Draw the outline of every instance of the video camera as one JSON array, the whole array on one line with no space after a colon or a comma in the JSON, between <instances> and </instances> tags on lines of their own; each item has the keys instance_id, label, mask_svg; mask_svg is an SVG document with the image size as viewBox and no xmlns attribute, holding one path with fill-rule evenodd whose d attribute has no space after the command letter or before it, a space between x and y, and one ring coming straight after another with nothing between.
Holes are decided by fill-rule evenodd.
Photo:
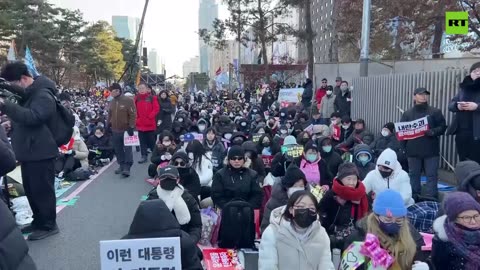
<instances>
[{"instance_id":1,"label":"video camera","mask_svg":"<svg viewBox=\"0 0 480 270\"><path fill-rule=\"evenodd\" d=\"M22 100L22 96L24 92L23 88L19 86L13 85L8 82L3 78L0 77L0 97L11 102L16 104L20 102Z\"/></svg>"}]
</instances>

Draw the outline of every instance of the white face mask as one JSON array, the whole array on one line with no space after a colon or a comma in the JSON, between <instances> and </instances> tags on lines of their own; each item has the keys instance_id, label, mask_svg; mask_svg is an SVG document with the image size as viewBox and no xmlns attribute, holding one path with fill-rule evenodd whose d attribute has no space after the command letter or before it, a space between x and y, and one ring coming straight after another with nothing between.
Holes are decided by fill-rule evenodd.
<instances>
[{"instance_id":1,"label":"white face mask","mask_svg":"<svg viewBox=\"0 0 480 270\"><path fill-rule=\"evenodd\" d=\"M232 134L230 133L226 133L224 136L225 139L230 140L232 136Z\"/></svg>"},{"instance_id":2,"label":"white face mask","mask_svg":"<svg viewBox=\"0 0 480 270\"><path fill-rule=\"evenodd\" d=\"M288 197L291 197L293 193L295 193L297 191L301 191L305 190L305 188L299 187L292 187L288 189L287 192Z\"/></svg>"},{"instance_id":3,"label":"white face mask","mask_svg":"<svg viewBox=\"0 0 480 270\"><path fill-rule=\"evenodd\" d=\"M205 130L206 126L204 125L198 125L199 131L202 132Z\"/></svg>"},{"instance_id":4,"label":"white face mask","mask_svg":"<svg viewBox=\"0 0 480 270\"><path fill-rule=\"evenodd\" d=\"M382 130L381 132L382 136L387 137L389 134L389 132L385 130Z\"/></svg>"},{"instance_id":5,"label":"white face mask","mask_svg":"<svg viewBox=\"0 0 480 270\"><path fill-rule=\"evenodd\" d=\"M329 90L325 92L327 93L326 94L330 96L332 93L333 92Z\"/></svg>"}]
</instances>

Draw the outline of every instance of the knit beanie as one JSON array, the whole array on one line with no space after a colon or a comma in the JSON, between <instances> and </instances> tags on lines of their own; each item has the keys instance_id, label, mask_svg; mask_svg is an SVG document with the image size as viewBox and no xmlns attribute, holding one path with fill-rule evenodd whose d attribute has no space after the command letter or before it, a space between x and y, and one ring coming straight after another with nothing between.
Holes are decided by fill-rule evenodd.
<instances>
[{"instance_id":1,"label":"knit beanie","mask_svg":"<svg viewBox=\"0 0 480 270\"><path fill-rule=\"evenodd\" d=\"M318 146L311 140L305 145L304 149L304 153L308 151L309 150L313 150L318 151Z\"/></svg>"},{"instance_id":2,"label":"knit beanie","mask_svg":"<svg viewBox=\"0 0 480 270\"><path fill-rule=\"evenodd\" d=\"M478 68L480 68L480 62L477 62L473 64L470 69L470 73L474 70Z\"/></svg>"},{"instance_id":3,"label":"knit beanie","mask_svg":"<svg viewBox=\"0 0 480 270\"><path fill-rule=\"evenodd\" d=\"M296 138L294 136L290 135L286 137L285 137L283 145L293 145L297 144Z\"/></svg>"},{"instance_id":4,"label":"knit beanie","mask_svg":"<svg viewBox=\"0 0 480 270\"><path fill-rule=\"evenodd\" d=\"M243 157L245 156L245 152L241 146L239 146L235 145L230 148L228 152L228 159L230 160L235 157Z\"/></svg>"},{"instance_id":5,"label":"knit beanie","mask_svg":"<svg viewBox=\"0 0 480 270\"><path fill-rule=\"evenodd\" d=\"M187 153L182 150L175 152L173 155L171 160L174 161L177 159L182 159L182 161L183 161L187 164L189 163L189 159Z\"/></svg>"},{"instance_id":6,"label":"knit beanie","mask_svg":"<svg viewBox=\"0 0 480 270\"><path fill-rule=\"evenodd\" d=\"M400 193L391 189L387 189L382 192L376 195L375 199L373 203L373 212L379 216L396 217L396 218L401 217L405 217L407 214L407 209L404 204L403 198L402 198Z\"/></svg>"},{"instance_id":7,"label":"knit beanie","mask_svg":"<svg viewBox=\"0 0 480 270\"><path fill-rule=\"evenodd\" d=\"M301 171L299 167L295 165L292 165L287 168L285 175L281 180L281 183L284 188L287 189L293 186L298 180L303 179L306 185L306 178L305 174Z\"/></svg>"},{"instance_id":8,"label":"knit beanie","mask_svg":"<svg viewBox=\"0 0 480 270\"><path fill-rule=\"evenodd\" d=\"M350 162L346 162L342 164L341 164L338 169L337 178L339 180L341 180L346 177L352 175L356 175L358 179L359 177L359 173L357 168L355 164Z\"/></svg>"},{"instance_id":9,"label":"knit beanie","mask_svg":"<svg viewBox=\"0 0 480 270\"><path fill-rule=\"evenodd\" d=\"M390 123L386 123L383 127L383 128L387 128L391 133L396 133L394 132L395 130L395 126L393 122L388 122Z\"/></svg>"},{"instance_id":10,"label":"knit beanie","mask_svg":"<svg viewBox=\"0 0 480 270\"><path fill-rule=\"evenodd\" d=\"M470 194L463 192L454 192L447 194L443 205L444 206L444 210L447 216L449 221L455 221L460 213L469 210L477 210L480 214L480 205Z\"/></svg>"}]
</instances>

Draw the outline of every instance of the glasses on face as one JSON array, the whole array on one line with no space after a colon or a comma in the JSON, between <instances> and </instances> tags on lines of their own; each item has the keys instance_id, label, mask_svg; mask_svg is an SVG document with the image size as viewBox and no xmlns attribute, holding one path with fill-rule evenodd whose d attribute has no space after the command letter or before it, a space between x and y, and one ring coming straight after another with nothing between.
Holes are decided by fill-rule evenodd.
<instances>
[{"instance_id":1,"label":"glasses on face","mask_svg":"<svg viewBox=\"0 0 480 270\"><path fill-rule=\"evenodd\" d=\"M465 223L471 223L473 219L477 224L480 223L480 214L477 214L473 216L469 216L457 217L457 219L463 221Z\"/></svg>"},{"instance_id":2,"label":"glasses on face","mask_svg":"<svg viewBox=\"0 0 480 270\"><path fill-rule=\"evenodd\" d=\"M379 220L384 223L397 223L395 224L401 225L403 224L405 219L403 218L397 218L391 217L379 216Z\"/></svg>"},{"instance_id":3,"label":"glasses on face","mask_svg":"<svg viewBox=\"0 0 480 270\"><path fill-rule=\"evenodd\" d=\"M244 160L244 157L238 156L230 158L230 160L235 161L239 161Z\"/></svg>"},{"instance_id":4,"label":"glasses on face","mask_svg":"<svg viewBox=\"0 0 480 270\"><path fill-rule=\"evenodd\" d=\"M312 214L316 214L316 208L314 207L306 207L305 205L299 204L301 205L294 205L293 208L296 209L304 209L309 210Z\"/></svg>"},{"instance_id":5,"label":"glasses on face","mask_svg":"<svg viewBox=\"0 0 480 270\"><path fill-rule=\"evenodd\" d=\"M187 164L183 161L182 161L178 162L180 161L175 161L173 164L174 166L179 167L185 167L186 165Z\"/></svg>"}]
</instances>

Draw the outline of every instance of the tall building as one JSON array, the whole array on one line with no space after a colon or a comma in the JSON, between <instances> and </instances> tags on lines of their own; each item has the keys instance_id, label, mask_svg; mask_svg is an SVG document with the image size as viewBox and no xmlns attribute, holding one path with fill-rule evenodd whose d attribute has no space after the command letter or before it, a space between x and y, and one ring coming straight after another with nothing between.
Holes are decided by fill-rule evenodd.
<instances>
[{"instance_id":1,"label":"tall building","mask_svg":"<svg viewBox=\"0 0 480 270\"><path fill-rule=\"evenodd\" d=\"M199 29L206 29L210 31L213 30L212 22L218 17L218 6L214 0L200 0L199 13ZM212 49L200 39L199 42L200 67L200 71L209 74L209 62L208 64L209 56L209 51Z\"/></svg>"},{"instance_id":2,"label":"tall building","mask_svg":"<svg viewBox=\"0 0 480 270\"><path fill-rule=\"evenodd\" d=\"M117 37L122 38L129 39L133 41L133 43L136 39L139 27L140 21L138 18L131 17L125 16L112 16L112 25L115 31L116 31Z\"/></svg>"},{"instance_id":3,"label":"tall building","mask_svg":"<svg viewBox=\"0 0 480 270\"><path fill-rule=\"evenodd\" d=\"M150 70L151 71L155 74L162 74L161 71L161 65L159 57L157 52L156 49L152 49L148 54L148 66Z\"/></svg>"},{"instance_id":4,"label":"tall building","mask_svg":"<svg viewBox=\"0 0 480 270\"><path fill-rule=\"evenodd\" d=\"M183 63L183 77L188 77L190 73L199 73L200 71L200 60L199 56L196 56Z\"/></svg>"},{"instance_id":5,"label":"tall building","mask_svg":"<svg viewBox=\"0 0 480 270\"><path fill-rule=\"evenodd\" d=\"M286 35L276 37L278 40L272 43L267 50L267 54L269 61L274 64L292 64L298 62L298 38L292 36ZM274 18L276 23L285 24L291 26L294 30L299 30L299 8L291 8L289 13L278 18Z\"/></svg>"}]
</instances>

